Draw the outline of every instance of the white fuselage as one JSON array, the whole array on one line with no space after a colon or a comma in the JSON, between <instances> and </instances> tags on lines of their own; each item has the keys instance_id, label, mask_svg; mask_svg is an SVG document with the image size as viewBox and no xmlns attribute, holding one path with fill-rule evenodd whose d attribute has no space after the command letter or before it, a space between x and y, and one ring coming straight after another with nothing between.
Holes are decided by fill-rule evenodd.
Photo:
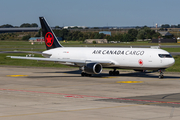
<instances>
[{"instance_id":1,"label":"white fuselage","mask_svg":"<svg viewBox=\"0 0 180 120\"><path fill-rule=\"evenodd\" d=\"M106 61L110 61L114 63L113 66L102 66L105 67L112 67L132 69L143 70L153 70L164 69L169 67L173 65L175 61L173 57L160 57L159 54L168 55L170 54L166 51L161 49L141 48L122 48L94 47L59 47L61 48L57 48L44 51L43 53L52 54L50 57L51 58L65 59L84 60Z\"/></svg>"}]
</instances>

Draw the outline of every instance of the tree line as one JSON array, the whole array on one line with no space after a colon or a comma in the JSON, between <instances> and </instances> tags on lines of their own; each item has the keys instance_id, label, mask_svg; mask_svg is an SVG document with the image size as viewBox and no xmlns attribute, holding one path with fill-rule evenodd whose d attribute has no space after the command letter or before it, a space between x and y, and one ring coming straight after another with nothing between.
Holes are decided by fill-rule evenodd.
<instances>
[{"instance_id":1,"label":"tree line","mask_svg":"<svg viewBox=\"0 0 180 120\"><path fill-rule=\"evenodd\" d=\"M19 26L21 27L38 27L38 24L34 23L30 24L31 23L24 23ZM18 28L18 26L13 26L9 24L3 24L5 25L1 25L0 28Z\"/></svg>"},{"instance_id":2,"label":"tree line","mask_svg":"<svg viewBox=\"0 0 180 120\"><path fill-rule=\"evenodd\" d=\"M63 40L67 40L67 41L71 40L76 41L83 41L87 39L107 39L109 41L115 41L128 42L132 42L137 40L138 39L143 39L141 40L148 39L157 39L160 35L161 37L160 33L156 32L150 28L146 26L143 27L139 29L129 29L128 32L124 33L120 33L114 34L110 36L111 35L106 35L102 33L99 34L99 32L87 32L75 31L71 31L67 29L57 30L53 30L57 37L61 37ZM37 37L41 36L40 35L40 30L36 36Z\"/></svg>"},{"instance_id":3,"label":"tree line","mask_svg":"<svg viewBox=\"0 0 180 120\"><path fill-rule=\"evenodd\" d=\"M163 24L162 26L161 24L161 28L180 28L180 24L176 25Z\"/></svg>"},{"instance_id":4,"label":"tree line","mask_svg":"<svg viewBox=\"0 0 180 120\"><path fill-rule=\"evenodd\" d=\"M128 42L132 42L137 40L138 39L143 39L141 40L148 39L157 39L160 35L161 37L160 33L156 32L150 28L146 26L143 27L139 29L129 29L128 32L124 33L120 33L114 34L110 36L111 35L106 35L102 33L99 34L99 32L87 32L75 31L71 31L67 29L57 30L53 30L56 36L62 38L62 40L64 40L71 41L69 40L78 41L83 41L87 39L107 39L109 41L115 41ZM40 37L41 35L41 29L36 36L34 37Z\"/></svg>"},{"instance_id":5,"label":"tree line","mask_svg":"<svg viewBox=\"0 0 180 120\"><path fill-rule=\"evenodd\" d=\"M156 32L150 28L146 26L144 26L144 27L136 29L130 29L126 32L122 33L112 33L112 35L106 35L102 33L99 34L99 32L89 32L77 31L73 31L66 29L55 29L53 30L57 37L61 37L63 41L64 40L71 41L71 40L76 41L83 41L87 39L107 39L109 41L115 41L128 42L132 42L137 40L138 39L144 40L145 39L157 39L160 35L161 37L160 33ZM25 40L29 40L30 37L40 37L41 35L41 30L40 28L39 32L34 32L32 35L31 32L28 33L21 38L17 37L22 33L6 33L0 34L0 40L8 40L6 39L15 40L19 40L20 39ZM24 32L23 34L25 34Z\"/></svg>"}]
</instances>

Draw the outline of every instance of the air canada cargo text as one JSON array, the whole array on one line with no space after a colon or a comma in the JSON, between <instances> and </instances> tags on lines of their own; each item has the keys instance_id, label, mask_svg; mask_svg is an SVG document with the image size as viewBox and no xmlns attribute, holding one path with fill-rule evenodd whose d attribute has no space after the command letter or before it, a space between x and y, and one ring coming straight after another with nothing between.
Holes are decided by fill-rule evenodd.
<instances>
[{"instance_id":1,"label":"air canada cargo text","mask_svg":"<svg viewBox=\"0 0 180 120\"><path fill-rule=\"evenodd\" d=\"M140 56L144 55L145 52L143 51L133 51L129 50L125 51L117 50L95 50L91 53L93 54L97 54L110 55L142 55Z\"/></svg>"}]
</instances>

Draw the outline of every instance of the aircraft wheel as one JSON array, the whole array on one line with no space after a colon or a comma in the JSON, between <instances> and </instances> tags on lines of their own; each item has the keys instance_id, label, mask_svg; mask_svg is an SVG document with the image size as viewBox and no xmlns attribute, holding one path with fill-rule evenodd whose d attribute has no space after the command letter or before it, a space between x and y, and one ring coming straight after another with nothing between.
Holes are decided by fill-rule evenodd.
<instances>
[{"instance_id":1,"label":"aircraft wheel","mask_svg":"<svg viewBox=\"0 0 180 120\"><path fill-rule=\"evenodd\" d=\"M110 76L113 75L113 71L109 71L109 74Z\"/></svg>"},{"instance_id":2,"label":"aircraft wheel","mask_svg":"<svg viewBox=\"0 0 180 120\"><path fill-rule=\"evenodd\" d=\"M119 71L109 71L109 75L112 75L110 76L115 75L119 75Z\"/></svg>"},{"instance_id":3,"label":"aircraft wheel","mask_svg":"<svg viewBox=\"0 0 180 120\"><path fill-rule=\"evenodd\" d=\"M119 75L119 71L115 71L115 75Z\"/></svg>"},{"instance_id":4,"label":"aircraft wheel","mask_svg":"<svg viewBox=\"0 0 180 120\"><path fill-rule=\"evenodd\" d=\"M159 75L159 79L161 79L165 77L163 75Z\"/></svg>"},{"instance_id":5,"label":"aircraft wheel","mask_svg":"<svg viewBox=\"0 0 180 120\"><path fill-rule=\"evenodd\" d=\"M86 76L86 73L82 72L81 75L82 77Z\"/></svg>"},{"instance_id":6,"label":"aircraft wheel","mask_svg":"<svg viewBox=\"0 0 180 120\"><path fill-rule=\"evenodd\" d=\"M160 70L160 72L159 79L165 78L164 77L163 72Z\"/></svg>"},{"instance_id":7,"label":"aircraft wheel","mask_svg":"<svg viewBox=\"0 0 180 120\"><path fill-rule=\"evenodd\" d=\"M88 74L84 72L82 72L81 75L82 77L87 76L91 77L92 75L93 74Z\"/></svg>"},{"instance_id":8,"label":"aircraft wheel","mask_svg":"<svg viewBox=\"0 0 180 120\"><path fill-rule=\"evenodd\" d=\"M93 74L88 74L89 77L93 76L91 75Z\"/></svg>"}]
</instances>

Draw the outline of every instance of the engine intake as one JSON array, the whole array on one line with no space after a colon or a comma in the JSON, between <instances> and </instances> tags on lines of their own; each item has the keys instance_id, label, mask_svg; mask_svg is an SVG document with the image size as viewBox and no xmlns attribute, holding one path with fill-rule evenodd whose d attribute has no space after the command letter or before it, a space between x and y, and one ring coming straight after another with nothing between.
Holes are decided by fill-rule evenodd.
<instances>
[{"instance_id":1,"label":"engine intake","mask_svg":"<svg viewBox=\"0 0 180 120\"><path fill-rule=\"evenodd\" d=\"M85 65L83 70L87 73L90 74L100 74L102 71L102 65L98 63L88 63L87 65L86 63L86 67Z\"/></svg>"}]
</instances>

